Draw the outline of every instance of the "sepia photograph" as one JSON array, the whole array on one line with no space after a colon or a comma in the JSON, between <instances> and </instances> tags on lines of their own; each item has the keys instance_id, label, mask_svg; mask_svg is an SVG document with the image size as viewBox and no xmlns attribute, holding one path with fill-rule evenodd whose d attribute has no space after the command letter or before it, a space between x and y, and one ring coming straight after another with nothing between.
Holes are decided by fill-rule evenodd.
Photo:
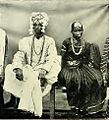
<instances>
[{"instance_id":1,"label":"sepia photograph","mask_svg":"<svg viewBox=\"0 0 109 120\"><path fill-rule=\"evenodd\" d=\"M0 119L109 119L109 73L109 0L0 0Z\"/></svg>"}]
</instances>

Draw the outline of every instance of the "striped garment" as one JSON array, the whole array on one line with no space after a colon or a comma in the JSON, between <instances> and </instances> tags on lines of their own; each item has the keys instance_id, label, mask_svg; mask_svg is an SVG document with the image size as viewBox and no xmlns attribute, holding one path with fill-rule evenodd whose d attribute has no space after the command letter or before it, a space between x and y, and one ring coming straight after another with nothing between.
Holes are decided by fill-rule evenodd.
<instances>
[{"instance_id":1,"label":"striped garment","mask_svg":"<svg viewBox=\"0 0 109 120\"><path fill-rule=\"evenodd\" d=\"M104 45L103 53L101 57L101 71L104 77L106 75L107 71L107 66L109 55L109 37L105 39L107 40L106 41Z\"/></svg>"}]
</instances>

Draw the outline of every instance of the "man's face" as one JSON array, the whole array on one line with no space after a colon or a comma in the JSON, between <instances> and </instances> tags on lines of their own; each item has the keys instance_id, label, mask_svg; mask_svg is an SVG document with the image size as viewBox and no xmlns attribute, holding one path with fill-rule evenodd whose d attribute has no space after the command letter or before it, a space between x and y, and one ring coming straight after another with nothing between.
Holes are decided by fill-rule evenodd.
<instances>
[{"instance_id":1,"label":"man's face","mask_svg":"<svg viewBox=\"0 0 109 120\"><path fill-rule=\"evenodd\" d=\"M81 24L77 23L75 23L74 26L72 33L74 38L78 39L82 37L83 31Z\"/></svg>"},{"instance_id":2,"label":"man's face","mask_svg":"<svg viewBox=\"0 0 109 120\"><path fill-rule=\"evenodd\" d=\"M37 34L42 34L42 29L43 25L40 23L34 23L33 25L33 29L36 35Z\"/></svg>"}]
</instances>

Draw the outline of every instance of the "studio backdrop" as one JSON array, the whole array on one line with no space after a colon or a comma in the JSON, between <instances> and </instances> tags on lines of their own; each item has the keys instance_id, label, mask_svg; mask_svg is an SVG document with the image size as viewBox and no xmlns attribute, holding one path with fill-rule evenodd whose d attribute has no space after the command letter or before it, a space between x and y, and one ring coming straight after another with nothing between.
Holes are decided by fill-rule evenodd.
<instances>
[{"instance_id":1,"label":"studio backdrop","mask_svg":"<svg viewBox=\"0 0 109 120\"><path fill-rule=\"evenodd\" d=\"M84 25L84 36L85 40L92 43L93 42L99 45L101 53L102 55L103 45L104 43L107 36L108 38L109 34L109 16L108 18L109 10L109 2L105 0L30 0L32 1L26 0L8 0L10 1L1 0L0 5L0 27L4 29L7 33L9 46L8 59L9 64L12 60L14 53L17 51L18 47L17 48L18 42L21 38L29 35L28 28L29 30L29 18L32 12L45 12L48 14L50 21L49 19L49 24L47 28L46 34L54 38L56 42L58 53L59 54L60 54L60 50L63 40L70 36L71 36L70 30L70 26L73 21L78 20Z\"/></svg>"}]
</instances>

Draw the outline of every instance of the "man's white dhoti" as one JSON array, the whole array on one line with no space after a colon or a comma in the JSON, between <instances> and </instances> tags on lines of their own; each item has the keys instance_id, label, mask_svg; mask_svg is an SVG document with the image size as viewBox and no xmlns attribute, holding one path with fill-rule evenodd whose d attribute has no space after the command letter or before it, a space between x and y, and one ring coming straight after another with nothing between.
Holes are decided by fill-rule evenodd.
<instances>
[{"instance_id":1,"label":"man's white dhoti","mask_svg":"<svg viewBox=\"0 0 109 120\"><path fill-rule=\"evenodd\" d=\"M4 89L9 92L16 96L16 97L20 97L21 98L20 101L18 108L18 109L22 109L27 110L33 112L38 115L41 116L42 114L42 93L40 84L40 80L38 80L38 76L39 72L37 71L33 71L31 67L31 66L28 65L23 68L23 73L24 77L23 81L18 81L20 80L16 79L15 73L13 71L13 67L10 63L6 68L5 73L5 78Z\"/></svg>"}]
</instances>

